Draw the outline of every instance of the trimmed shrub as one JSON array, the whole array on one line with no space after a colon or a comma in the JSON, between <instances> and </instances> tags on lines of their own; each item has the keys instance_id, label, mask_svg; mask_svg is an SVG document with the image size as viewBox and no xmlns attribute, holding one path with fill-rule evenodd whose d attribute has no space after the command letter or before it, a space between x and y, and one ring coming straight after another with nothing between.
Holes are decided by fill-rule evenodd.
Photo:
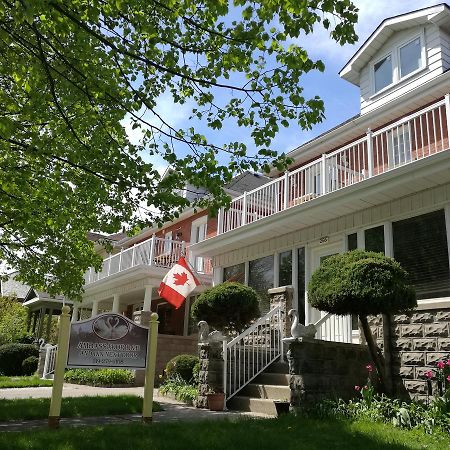
<instances>
[{"instance_id":1,"label":"trimmed shrub","mask_svg":"<svg viewBox=\"0 0 450 450\"><path fill-rule=\"evenodd\" d=\"M349 252L332 256L323 261L320 266L312 275L308 288L308 299L312 307L338 315L357 314L361 316L374 315L382 313L389 314L412 309L417 305L414 289L408 284L407 273L398 262L379 253L356 250Z\"/></svg>"},{"instance_id":2,"label":"trimmed shrub","mask_svg":"<svg viewBox=\"0 0 450 450\"><path fill-rule=\"evenodd\" d=\"M32 356L38 359L39 353L37 346L30 344L24 344L14 343L12 344L5 344L0 347L0 374L7 376L15 376L28 375L28 373L24 373L22 364L24 360Z\"/></svg>"},{"instance_id":3,"label":"trimmed shrub","mask_svg":"<svg viewBox=\"0 0 450 450\"><path fill-rule=\"evenodd\" d=\"M192 308L192 316L196 321L204 320L213 328L228 334L239 333L250 325L250 323L260 315L259 306L259 297L255 290L247 286L234 282L225 282L202 293L194 302Z\"/></svg>"},{"instance_id":4,"label":"trimmed shrub","mask_svg":"<svg viewBox=\"0 0 450 450\"><path fill-rule=\"evenodd\" d=\"M31 356L22 361L22 374L26 376L30 376L34 374L37 370L38 366L38 361L39 361L38 357L34 356Z\"/></svg>"},{"instance_id":5,"label":"trimmed shrub","mask_svg":"<svg viewBox=\"0 0 450 450\"><path fill-rule=\"evenodd\" d=\"M182 354L174 357L167 363L165 371L167 378L174 378L179 377L185 381L186 383L190 383L194 378L194 369L197 364L199 364L199 358L196 356L188 354Z\"/></svg>"},{"instance_id":6,"label":"trimmed shrub","mask_svg":"<svg viewBox=\"0 0 450 450\"><path fill-rule=\"evenodd\" d=\"M102 386L109 387L115 385L120 385L127 384L132 385L134 382L134 376L131 371L123 369L71 369L66 372L64 377L65 381L70 383L97 386Z\"/></svg>"}]
</instances>

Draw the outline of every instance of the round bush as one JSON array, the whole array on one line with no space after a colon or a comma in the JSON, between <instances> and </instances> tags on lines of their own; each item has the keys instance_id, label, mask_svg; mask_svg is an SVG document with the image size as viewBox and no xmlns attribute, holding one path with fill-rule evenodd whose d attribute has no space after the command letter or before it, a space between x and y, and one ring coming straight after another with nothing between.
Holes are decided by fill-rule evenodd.
<instances>
[{"instance_id":1,"label":"round bush","mask_svg":"<svg viewBox=\"0 0 450 450\"><path fill-rule=\"evenodd\" d=\"M182 354L176 356L169 361L166 366L165 370L167 377L172 377L179 376L188 383L192 381L195 377L194 370L195 366L199 363L199 358L196 356L188 354Z\"/></svg>"},{"instance_id":2,"label":"round bush","mask_svg":"<svg viewBox=\"0 0 450 450\"><path fill-rule=\"evenodd\" d=\"M194 319L198 321L203 320L207 322L210 327L225 333L239 333L243 330L248 327L251 322L260 315L259 306L259 297L255 290L247 286L234 282L226 282L210 289L201 294L194 302L192 308L192 315Z\"/></svg>"},{"instance_id":3,"label":"round bush","mask_svg":"<svg viewBox=\"0 0 450 450\"><path fill-rule=\"evenodd\" d=\"M25 344L13 343L11 344L5 344L0 347L0 373L6 376L17 376L24 375L23 370L22 362L31 356L38 358L39 354L37 346L30 344Z\"/></svg>"},{"instance_id":4,"label":"round bush","mask_svg":"<svg viewBox=\"0 0 450 450\"><path fill-rule=\"evenodd\" d=\"M382 313L389 314L412 309L417 305L414 289L408 284L407 273L398 262L379 253L357 250L328 257L313 274L308 287L308 300L313 307L338 315L357 314L361 316L374 315Z\"/></svg>"},{"instance_id":5,"label":"round bush","mask_svg":"<svg viewBox=\"0 0 450 450\"><path fill-rule=\"evenodd\" d=\"M31 356L22 361L22 373L27 376L32 375L37 371L38 365L38 357L34 356Z\"/></svg>"}]
</instances>

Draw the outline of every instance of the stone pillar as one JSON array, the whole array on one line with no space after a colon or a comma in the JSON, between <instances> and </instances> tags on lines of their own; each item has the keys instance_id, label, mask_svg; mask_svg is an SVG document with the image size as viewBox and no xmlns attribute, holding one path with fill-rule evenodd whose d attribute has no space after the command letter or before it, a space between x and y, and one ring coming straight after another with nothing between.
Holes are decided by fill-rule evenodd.
<instances>
[{"instance_id":1,"label":"stone pillar","mask_svg":"<svg viewBox=\"0 0 450 450\"><path fill-rule=\"evenodd\" d=\"M270 298L270 309L280 304L284 312L284 316L283 335L286 337L292 336L291 335L290 331L292 323L291 319L287 315L288 311L293 308L293 290L292 286L284 286L280 287L274 288L267 290Z\"/></svg>"},{"instance_id":2,"label":"stone pillar","mask_svg":"<svg viewBox=\"0 0 450 450\"><path fill-rule=\"evenodd\" d=\"M153 286L149 285L145 285L145 291L144 298L143 311L151 311L151 307L152 295Z\"/></svg>"},{"instance_id":3,"label":"stone pillar","mask_svg":"<svg viewBox=\"0 0 450 450\"><path fill-rule=\"evenodd\" d=\"M94 316L98 315L98 309L99 301L97 300L93 300L92 306L91 317L96 317Z\"/></svg>"},{"instance_id":4,"label":"stone pillar","mask_svg":"<svg viewBox=\"0 0 450 450\"><path fill-rule=\"evenodd\" d=\"M206 395L208 391L212 390L215 392L223 392L224 388L223 369L224 365L223 356L223 341L210 341L208 342L202 342L198 344L199 357L200 361L199 384L199 394L197 398L196 406L199 408L207 408L207 399Z\"/></svg>"},{"instance_id":5,"label":"stone pillar","mask_svg":"<svg viewBox=\"0 0 450 450\"><path fill-rule=\"evenodd\" d=\"M119 294L114 294L113 299L112 312L118 314L120 311L120 298Z\"/></svg>"}]
</instances>

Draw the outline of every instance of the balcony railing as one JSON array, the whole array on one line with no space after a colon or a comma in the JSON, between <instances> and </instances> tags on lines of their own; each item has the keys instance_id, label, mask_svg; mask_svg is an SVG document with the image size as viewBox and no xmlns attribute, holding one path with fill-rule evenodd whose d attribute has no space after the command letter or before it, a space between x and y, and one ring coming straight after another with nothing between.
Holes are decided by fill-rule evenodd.
<instances>
[{"instance_id":1,"label":"balcony railing","mask_svg":"<svg viewBox=\"0 0 450 450\"><path fill-rule=\"evenodd\" d=\"M290 208L313 200L319 197L355 184L413 162L449 149L450 135L450 95L448 93L444 99L372 133L369 128L366 136L322 157L264 185L233 199L229 210L220 210L218 224L218 235L233 230Z\"/></svg>"},{"instance_id":2,"label":"balcony railing","mask_svg":"<svg viewBox=\"0 0 450 450\"><path fill-rule=\"evenodd\" d=\"M179 259L182 255L186 255L186 260L189 261L188 248L185 242L153 237L141 243L127 249L123 249L118 253L110 256L103 260L102 269L97 273L92 267L85 273L85 285L90 284L126 270L140 265L164 268L171 268ZM195 271L199 273L211 273L212 269L211 261L207 258L196 258L192 263Z\"/></svg>"}]
</instances>

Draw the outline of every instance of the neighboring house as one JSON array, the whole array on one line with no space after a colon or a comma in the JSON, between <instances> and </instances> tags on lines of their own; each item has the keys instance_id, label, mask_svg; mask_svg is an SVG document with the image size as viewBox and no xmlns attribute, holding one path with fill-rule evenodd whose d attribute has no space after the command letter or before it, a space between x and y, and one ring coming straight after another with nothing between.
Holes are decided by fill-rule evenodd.
<instances>
[{"instance_id":1,"label":"neighboring house","mask_svg":"<svg viewBox=\"0 0 450 450\"><path fill-rule=\"evenodd\" d=\"M360 114L290 152L289 156L295 161L286 173L271 171L272 182L233 199L230 209L219 214L217 234L192 246L193 254L212 258L214 284L236 278L253 287L264 296L268 288L292 284L294 291L294 307L298 309L303 323L316 322L322 314L310 306L307 299L307 284L311 274L327 256L357 248L377 251L396 258L409 273L422 309L439 310L450 308L450 273L449 269L450 233L450 9L446 3L384 20L342 69L339 76L360 88L361 108ZM324 339L347 342L358 341L358 326L351 319L334 317L323 325L318 335ZM269 304L266 300L261 306L267 311Z\"/></svg>"}]
</instances>

